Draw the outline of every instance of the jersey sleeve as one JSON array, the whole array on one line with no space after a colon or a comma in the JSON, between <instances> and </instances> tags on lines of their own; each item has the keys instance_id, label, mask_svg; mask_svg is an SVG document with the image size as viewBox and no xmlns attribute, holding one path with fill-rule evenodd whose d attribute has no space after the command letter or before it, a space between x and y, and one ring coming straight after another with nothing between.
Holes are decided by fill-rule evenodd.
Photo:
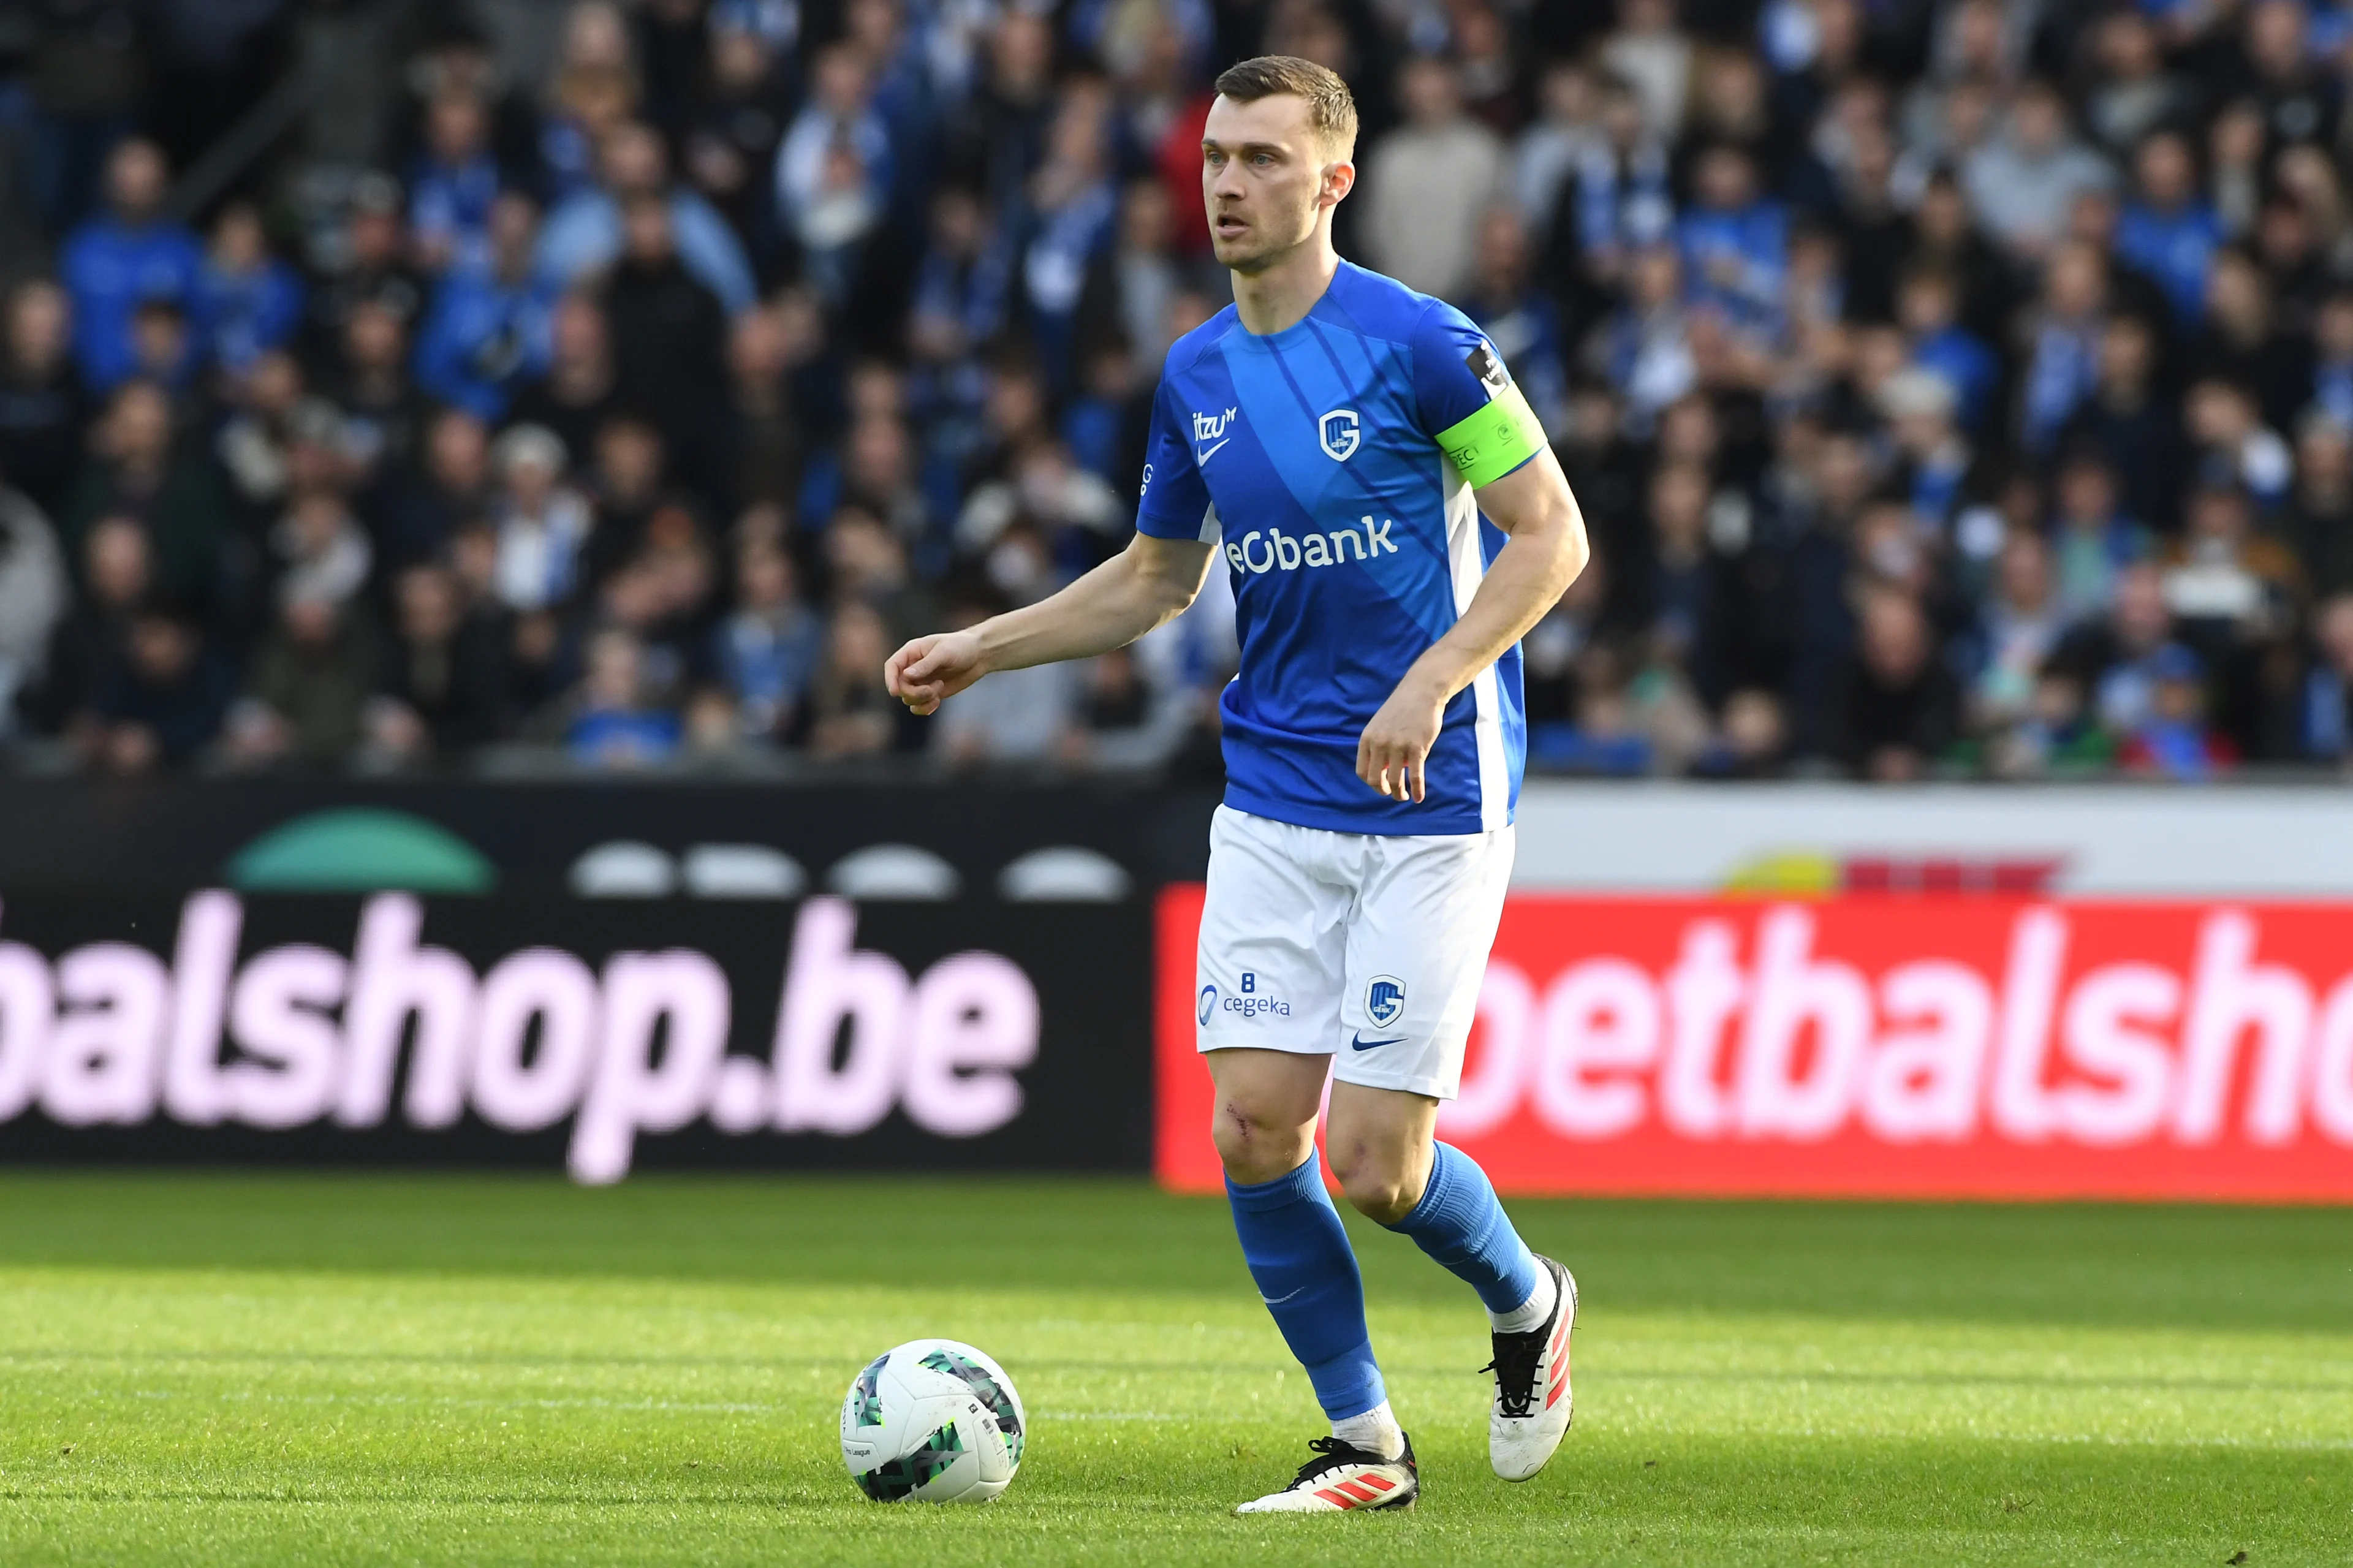
<instances>
[{"instance_id":1,"label":"jersey sleeve","mask_svg":"<svg viewBox=\"0 0 2353 1568\"><path fill-rule=\"evenodd\" d=\"M1434 304L1417 325L1411 342L1417 403L1424 426L1471 487L1481 487L1510 474L1533 458L1547 445L1543 426L1492 344L1468 319L1451 306Z\"/></svg>"},{"instance_id":2,"label":"jersey sleeve","mask_svg":"<svg viewBox=\"0 0 2353 1568\"><path fill-rule=\"evenodd\" d=\"M1211 501L1193 454L1188 433L1167 381L1164 378L1155 395L1146 447L1146 463L1143 472L1136 523L1139 531L1158 538L1214 542L1218 531Z\"/></svg>"}]
</instances>

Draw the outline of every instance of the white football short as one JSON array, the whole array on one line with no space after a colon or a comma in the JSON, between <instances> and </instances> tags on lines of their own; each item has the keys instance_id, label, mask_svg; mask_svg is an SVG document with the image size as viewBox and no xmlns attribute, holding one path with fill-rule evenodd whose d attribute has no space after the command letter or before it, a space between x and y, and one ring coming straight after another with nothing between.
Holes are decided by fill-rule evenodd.
<instances>
[{"instance_id":1,"label":"white football short","mask_svg":"<svg viewBox=\"0 0 2353 1568\"><path fill-rule=\"evenodd\" d=\"M1467 835L1387 836L1351 834L1282 823L1219 805L1215 816L1197 964L1198 1049L1251 1047L1335 1056L1335 1080L1449 1099L1456 1095L1486 963L1499 921L1515 847L1513 827Z\"/></svg>"}]
</instances>

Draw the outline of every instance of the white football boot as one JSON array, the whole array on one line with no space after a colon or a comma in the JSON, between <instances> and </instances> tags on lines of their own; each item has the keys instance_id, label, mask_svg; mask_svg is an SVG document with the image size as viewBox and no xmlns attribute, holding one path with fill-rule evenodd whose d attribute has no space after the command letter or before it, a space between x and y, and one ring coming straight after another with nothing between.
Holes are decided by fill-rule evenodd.
<instances>
[{"instance_id":1,"label":"white football boot","mask_svg":"<svg viewBox=\"0 0 2353 1568\"><path fill-rule=\"evenodd\" d=\"M1490 1422L1491 1463L1496 1475L1508 1482L1534 1478L1554 1456L1572 1421L1573 1399L1570 1383L1570 1342L1577 1305L1577 1289L1572 1274L1557 1262L1538 1254L1536 1262L1551 1273L1558 1289L1552 1318L1540 1328L1525 1333L1492 1333L1493 1359L1485 1370L1494 1373L1496 1384Z\"/></svg>"},{"instance_id":2,"label":"white football boot","mask_svg":"<svg viewBox=\"0 0 2353 1568\"><path fill-rule=\"evenodd\" d=\"M1399 1458L1389 1461L1333 1436L1310 1441L1316 1457L1302 1467L1293 1483L1282 1490L1239 1505L1233 1511L1238 1515L1268 1512L1365 1511L1411 1509L1419 1494L1418 1468L1409 1437Z\"/></svg>"}]
</instances>

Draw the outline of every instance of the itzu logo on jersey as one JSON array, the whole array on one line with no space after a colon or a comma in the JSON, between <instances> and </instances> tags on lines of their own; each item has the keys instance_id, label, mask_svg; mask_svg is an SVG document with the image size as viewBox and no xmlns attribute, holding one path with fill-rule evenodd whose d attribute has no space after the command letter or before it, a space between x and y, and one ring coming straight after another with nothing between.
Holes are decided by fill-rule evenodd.
<instances>
[{"instance_id":1,"label":"itzu logo on jersey","mask_svg":"<svg viewBox=\"0 0 2353 1568\"><path fill-rule=\"evenodd\" d=\"M1359 528L1295 535L1275 529L1253 531L1226 543L1226 553L1236 571L1256 574L1336 565L1352 559L1361 561L1399 552L1399 547L1390 537L1394 519L1375 520L1368 515L1360 518Z\"/></svg>"},{"instance_id":2,"label":"itzu logo on jersey","mask_svg":"<svg viewBox=\"0 0 2353 1568\"><path fill-rule=\"evenodd\" d=\"M1197 464L1205 463L1231 437L1226 433L1238 416L1238 407L1229 406L1221 414L1211 415L1196 412L1190 416L1196 451Z\"/></svg>"}]
</instances>

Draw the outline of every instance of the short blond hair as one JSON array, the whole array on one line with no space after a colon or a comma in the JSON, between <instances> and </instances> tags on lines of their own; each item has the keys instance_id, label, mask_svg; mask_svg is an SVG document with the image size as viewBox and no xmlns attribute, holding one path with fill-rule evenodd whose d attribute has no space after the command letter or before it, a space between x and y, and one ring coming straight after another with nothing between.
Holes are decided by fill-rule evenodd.
<instances>
[{"instance_id":1,"label":"short blond hair","mask_svg":"<svg viewBox=\"0 0 2353 1568\"><path fill-rule=\"evenodd\" d=\"M1313 61L1292 56L1263 56L1240 62L1219 74L1213 84L1217 94L1245 103L1273 96L1296 96L1307 105L1311 131L1343 159L1352 158L1358 129L1357 110L1348 86L1336 73Z\"/></svg>"}]
</instances>

